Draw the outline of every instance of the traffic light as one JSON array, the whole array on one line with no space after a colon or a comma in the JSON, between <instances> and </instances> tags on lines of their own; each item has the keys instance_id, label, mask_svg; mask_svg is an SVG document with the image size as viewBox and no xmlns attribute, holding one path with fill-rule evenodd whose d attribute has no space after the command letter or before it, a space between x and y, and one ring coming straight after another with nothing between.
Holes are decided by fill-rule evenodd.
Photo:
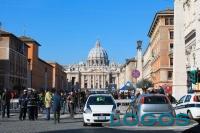
<instances>
[{"instance_id":1,"label":"traffic light","mask_svg":"<svg viewBox=\"0 0 200 133\"><path fill-rule=\"evenodd\" d=\"M197 70L193 70L191 71L190 72L190 79L193 84L196 84L197 82Z\"/></svg>"}]
</instances>

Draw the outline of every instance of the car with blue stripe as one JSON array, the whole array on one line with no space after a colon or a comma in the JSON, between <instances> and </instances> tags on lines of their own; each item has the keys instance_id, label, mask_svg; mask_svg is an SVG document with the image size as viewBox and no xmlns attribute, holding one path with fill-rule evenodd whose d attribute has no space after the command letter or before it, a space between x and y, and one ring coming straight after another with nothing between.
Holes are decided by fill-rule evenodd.
<instances>
[{"instance_id":1,"label":"car with blue stripe","mask_svg":"<svg viewBox=\"0 0 200 133\"><path fill-rule=\"evenodd\" d=\"M193 94L188 94L182 97L177 103L175 109L176 114L187 114L190 119L193 119L200 120L200 93L191 93Z\"/></svg>"}]
</instances>

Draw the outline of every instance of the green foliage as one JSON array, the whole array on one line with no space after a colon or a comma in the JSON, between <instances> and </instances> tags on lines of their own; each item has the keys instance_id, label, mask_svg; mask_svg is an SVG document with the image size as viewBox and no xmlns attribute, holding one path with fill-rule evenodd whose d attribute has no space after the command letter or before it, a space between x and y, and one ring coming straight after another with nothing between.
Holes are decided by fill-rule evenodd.
<instances>
[{"instance_id":1,"label":"green foliage","mask_svg":"<svg viewBox=\"0 0 200 133\"><path fill-rule=\"evenodd\" d=\"M153 87L153 85L152 81L151 81L147 79L143 79L139 81L138 81L136 85L138 89L139 88L143 88L146 89L150 87Z\"/></svg>"}]
</instances>

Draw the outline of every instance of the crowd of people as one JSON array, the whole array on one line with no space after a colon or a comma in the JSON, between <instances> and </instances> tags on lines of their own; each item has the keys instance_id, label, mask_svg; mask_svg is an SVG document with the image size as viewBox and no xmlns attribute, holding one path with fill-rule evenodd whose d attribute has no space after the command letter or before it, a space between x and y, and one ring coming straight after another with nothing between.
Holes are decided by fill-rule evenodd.
<instances>
[{"instance_id":1,"label":"crowd of people","mask_svg":"<svg viewBox=\"0 0 200 133\"><path fill-rule=\"evenodd\" d=\"M68 112L73 119L75 113L78 111L82 111L86 100L89 95L89 93L85 92L69 92L67 93L63 91L56 89L48 89L44 91L39 92L34 89L30 88L27 89L23 90L22 94L19 97L19 120L26 120L27 115L28 113L28 119L32 121L38 119L38 114L41 113L46 113L46 120L50 120L50 114L53 113L54 117L54 122L59 124L60 120L60 113L64 114L64 113ZM5 118L6 114L8 119L10 116L10 107L11 103L10 103L12 96L8 89L4 89L0 94L0 107L2 118ZM129 90L128 92L123 92L119 93L119 91L116 91L112 93L112 94L115 99L131 99L133 95L136 99L140 94L141 96L141 92L137 91L133 93L132 94ZM142 93L146 93L146 94L151 93L158 94L156 93L167 95L171 103L175 103L176 99L170 94L166 94L163 88L159 88L161 89L143 89Z\"/></svg>"},{"instance_id":2,"label":"crowd of people","mask_svg":"<svg viewBox=\"0 0 200 133\"><path fill-rule=\"evenodd\" d=\"M150 88L146 89L148 88L137 90L132 91L128 90L125 92L126 91L119 92L121 91L116 91L112 93L112 94L115 100L116 99L130 99L139 97L141 94L162 94L167 96L171 103L176 103L176 99L173 97L171 93L164 92L166 91L160 86L158 89L152 88Z\"/></svg>"},{"instance_id":3,"label":"crowd of people","mask_svg":"<svg viewBox=\"0 0 200 133\"><path fill-rule=\"evenodd\" d=\"M23 90L22 94L19 97L19 120L23 121L24 119L25 121L28 113L28 119L32 121L38 119L38 114L41 113L46 113L46 120L50 120L50 114L53 113L54 117L54 122L59 124L60 120L60 113L64 114L64 113L68 112L73 119L74 115L77 111L81 111L83 108L86 97L84 92L71 92L67 93L63 91L55 89L48 89L44 91L46 92L39 92L34 89L30 88ZM2 116L4 119L7 112L7 118L11 117L10 116L10 111L11 99L12 97L10 92L8 89L4 89L2 93L0 93L0 108Z\"/></svg>"}]
</instances>

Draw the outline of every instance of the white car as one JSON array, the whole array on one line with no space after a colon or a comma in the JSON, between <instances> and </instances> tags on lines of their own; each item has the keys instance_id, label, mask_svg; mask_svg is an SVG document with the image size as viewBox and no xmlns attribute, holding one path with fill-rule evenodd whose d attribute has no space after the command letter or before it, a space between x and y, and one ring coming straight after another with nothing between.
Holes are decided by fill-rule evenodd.
<instances>
[{"instance_id":1,"label":"white car","mask_svg":"<svg viewBox=\"0 0 200 133\"><path fill-rule=\"evenodd\" d=\"M116 110L117 106L112 95L108 94L93 94L89 96L87 100L84 108L83 117L84 123L83 121L83 126L87 126L89 124L97 124L108 123L110 122L110 118L111 114L116 113Z\"/></svg>"},{"instance_id":2,"label":"white car","mask_svg":"<svg viewBox=\"0 0 200 133\"><path fill-rule=\"evenodd\" d=\"M189 118L194 119L198 119L196 120L200 119L200 93L194 93L192 94L188 94L184 96L180 99L176 105L175 110L177 115L178 114L187 114Z\"/></svg>"}]
</instances>

